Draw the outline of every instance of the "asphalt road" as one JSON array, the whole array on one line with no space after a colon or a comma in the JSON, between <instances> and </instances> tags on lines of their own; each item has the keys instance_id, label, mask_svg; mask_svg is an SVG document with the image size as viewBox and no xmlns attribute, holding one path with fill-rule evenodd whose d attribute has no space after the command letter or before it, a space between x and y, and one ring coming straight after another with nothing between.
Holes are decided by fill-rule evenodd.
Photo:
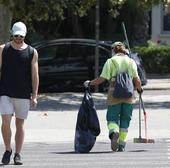
<instances>
[{"instance_id":1,"label":"asphalt road","mask_svg":"<svg viewBox=\"0 0 170 168\"><path fill-rule=\"evenodd\" d=\"M118 168L153 168L151 167L158 168L170 168L170 161L168 157L170 156L169 149L170 151L170 144L168 139L162 139L153 144L136 144L129 141L125 152L111 152L110 147L110 143L102 142L97 142L91 152L87 154L78 154L74 152L72 143L29 143L24 145L23 153L23 157L24 165L20 166L14 166L12 159L10 165L3 167L12 168L12 167L33 168L74 168L111 168L109 167ZM0 153L2 153L2 145L0 145Z\"/></svg>"},{"instance_id":2,"label":"asphalt road","mask_svg":"<svg viewBox=\"0 0 170 168\"><path fill-rule=\"evenodd\" d=\"M108 138L108 130L107 130L105 117L106 111L106 94L97 93L93 95L101 127L101 133L97 139L95 146L89 154L80 154L74 153L74 137L77 114L84 93L71 93L40 95L39 101L39 105L36 111L31 111L25 125L26 129L26 135L22 153L24 165L19 167L29 168L43 168L47 167L52 168L97 168L108 168L112 167L117 168L170 168L170 126L169 122L170 118L170 90L160 90L150 91L144 91L143 98L147 114L147 131L149 139L154 139L156 143L138 144L133 142L133 138L138 137L138 103L136 103L133 114L133 116L129 130L129 134L128 138L126 151L122 153L116 152L117 153L111 152L110 146L110 142ZM0 157L4 151L2 140L2 137L0 140ZM145 137L144 132L144 121L142 117L142 137ZM18 167L13 165L12 159L10 165L4 167ZM13 121L12 126L12 131L15 130ZM12 145L14 146L13 137L12 140ZM3 167L1 164L0 167Z\"/></svg>"}]
</instances>

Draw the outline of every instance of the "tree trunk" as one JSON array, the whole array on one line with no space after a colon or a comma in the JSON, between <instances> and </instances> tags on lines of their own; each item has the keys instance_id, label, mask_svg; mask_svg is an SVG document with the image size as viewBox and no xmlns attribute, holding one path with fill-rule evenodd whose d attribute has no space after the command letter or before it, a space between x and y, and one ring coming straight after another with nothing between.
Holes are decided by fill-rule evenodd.
<instances>
[{"instance_id":1,"label":"tree trunk","mask_svg":"<svg viewBox=\"0 0 170 168\"><path fill-rule=\"evenodd\" d=\"M133 35L131 41L133 46L137 45L141 46L139 45L147 45L147 41L149 38L149 13L148 11L144 11L140 13L141 16L139 20L139 16L137 20L136 18L136 21L133 26Z\"/></svg>"},{"instance_id":2,"label":"tree trunk","mask_svg":"<svg viewBox=\"0 0 170 168\"><path fill-rule=\"evenodd\" d=\"M10 38L10 34L11 24L12 18L13 14L12 16L12 11L9 9L11 9L12 1L10 1L11 4L7 6L2 4L0 4L0 24L1 22L0 31L0 44L7 42Z\"/></svg>"}]
</instances>

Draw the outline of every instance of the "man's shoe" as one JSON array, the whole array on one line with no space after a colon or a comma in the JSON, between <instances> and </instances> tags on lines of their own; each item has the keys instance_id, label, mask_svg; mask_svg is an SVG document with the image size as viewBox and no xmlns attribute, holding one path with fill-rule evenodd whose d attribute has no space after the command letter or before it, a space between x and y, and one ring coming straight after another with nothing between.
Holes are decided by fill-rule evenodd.
<instances>
[{"instance_id":1,"label":"man's shoe","mask_svg":"<svg viewBox=\"0 0 170 168\"><path fill-rule=\"evenodd\" d=\"M14 158L14 164L17 165L22 165L23 164L21 158L21 157L19 153L15 153Z\"/></svg>"},{"instance_id":2,"label":"man's shoe","mask_svg":"<svg viewBox=\"0 0 170 168\"><path fill-rule=\"evenodd\" d=\"M125 147L123 145L119 145L118 150L118 152L124 152L125 151Z\"/></svg>"},{"instance_id":3,"label":"man's shoe","mask_svg":"<svg viewBox=\"0 0 170 168\"><path fill-rule=\"evenodd\" d=\"M1 162L5 165L9 164L11 155L12 154L12 150L10 151L8 151L6 150L3 155L2 160Z\"/></svg>"},{"instance_id":4,"label":"man's shoe","mask_svg":"<svg viewBox=\"0 0 170 168\"><path fill-rule=\"evenodd\" d=\"M120 133L116 132L112 134L111 139L111 149L116 152L118 148L118 144L119 134Z\"/></svg>"}]
</instances>

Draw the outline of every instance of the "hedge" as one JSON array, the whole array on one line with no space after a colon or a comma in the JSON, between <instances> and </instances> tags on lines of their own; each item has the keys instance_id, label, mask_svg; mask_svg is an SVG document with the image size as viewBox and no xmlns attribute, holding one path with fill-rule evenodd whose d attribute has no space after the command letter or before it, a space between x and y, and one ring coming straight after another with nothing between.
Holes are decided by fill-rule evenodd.
<instances>
[{"instance_id":1,"label":"hedge","mask_svg":"<svg viewBox=\"0 0 170 168\"><path fill-rule=\"evenodd\" d=\"M141 57L143 62L144 68L145 66L146 73L159 73L161 74L166 73L170 73L170 46L158 46L156 47L138 47L134 48L134 51L138 53Z\"/></svg>"}]
</instances>

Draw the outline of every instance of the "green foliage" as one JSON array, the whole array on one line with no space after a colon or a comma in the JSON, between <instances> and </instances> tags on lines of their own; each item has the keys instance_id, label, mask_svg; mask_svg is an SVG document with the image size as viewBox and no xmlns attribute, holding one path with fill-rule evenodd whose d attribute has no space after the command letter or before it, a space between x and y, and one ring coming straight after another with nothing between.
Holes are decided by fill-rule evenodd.
<instances>
[{"instance_id":1,"label":"green foliage","mask_svg":"<svg viewBox=\"0 0 170 168\"><path fill-rule=\"evenodd\" d=\"M119 11L124 3L127 1L125 0L109 0L110 3L109 8L109 12L111 16L115 18L119 15Z\"/></svg>"},{"instance_id":2,"label":"green foliage","mask_svg":"<svg viewBox=\"0 0 170 168\"><path fill-rule=\"evenodd\" d=\"M38 20L36 21L45 20L53 20L64 19L64 9L67 7L64 1L59 1L57 4L55 0L51 0L47 1L43 0L28 0L30 1L24 0L15 0L15 5L13 9L14 9L14 18L19 19L24 19L25 21ZM20 1L22 2L19 2Z\"/></svg>"},{"instance_id":3,"label":"green foliage","mask_svg":"<svg viewBox=\"0 0 170 168\"><path fill-rule=\"evenodd\" d=\"M14 4L13 8L10 9L14 12L14 17L17 19L21 19L27 21L32 20L32 19L40 21L41 20L56 20L61 19L62 21L65 17L65 10L69 10L73 15L84 16L86 15L88 10L93 6L95 5L96 1L97 0L83 0L85 1L79 0L28 0L12 0L14 1L6 0L0 0L0 3L5 5L9 5L12 3Z\"/></svg>"},{"instance_id":4,"label":"green foliage","mask_svg":"<svg viewBox=\"0 0 170 168\"><path fill-rule=\"evenodd\" d=\"M34 19L39 21L42 20L46 21L57 20L63 20L65 17L65 11L70 12L74 15L77 15L81 17L87 15L88 10L95 6L97 0L0 0L0 3L11 6L12 3L11 11L12 10L14 14L14 19L18 20L21 19L28 22ZM153 4L157 4L162 0L112 0L108 0L109 2L108 11L111 15L113 17L117 17L118 14L119 16L119 10L125 2L129 4L129 8L130 7L137 10L143 8L147 7L151 7ZM105 3L105 0L102 3L102 0L99 0L100 4ZM167 0L163 1L167 3Z\"/></svg>"},{"instance_id":5,"label":"green foliage","mask_svg":"<svg viewBox=\"0 0 170 168\"><path fill-rule=\"evenodd\" d=\"M158 47L138 47L134 49L137 53L138 52L142 59L144 64L145 69L147 73L170 73L170 46L160 46Z\"/></svg>"},{"instance_id":6,"label":"green foliage","mask_svg":"<svg viewBox=\"0 0 170 168\"><path fill-rule=\"evenodd\" d=\"M169 3L168 0L125 0L127 4L128 2L129 6L134 8L135 7L139 7L136 9L146 8L144 9L149 9L154 5L156 5L163 2L165 3Z\"/></svg>"},{"instance_id":7,"label":"green foliage","mask_svg":"<svg viewBox=\"0 0 170 168\"><path fill-rule=\"evenodd\" d=\"M108 12L114 19L119 16L120 11L125 4L128 4L127 8L135 12L132 12L132 16L136 16L137 20L141 22L143 15L142 11L146 9L150 9L153 4L158 4L161 0L0 0L0 4L7 6L12 10L13 16L12 22L16 21L21 20L26 23L30 30L34 32L43 30L43 38L45 39L51 35L54 37L54 33L61 34L58 30L64 28L63 24L72 26L73 30L77 32L78 36L84 36L81 26L83 19L88 19L91 27L90 31L93 31L91 34L95 34L93 29L94 25L93 25L95 18L95 11L94 7L95 7L97 1L100 2L100 10L104 12L99 16L101 16L100 20L105 21L107 25ZM133 17L134 22L131 22L136 24L136 21ZM125 15L123 18L125 21L125 17L130 15ZM169 0L163 0L165 3ZM49 30L51 26L53 29ZM66 36L68 37L68 33ZM136 25L132 24L130 25Z\"/></svg>"},{"instance_id":8,"label":"green foliage","mask_svg":"<svg viewBox=\"0 0 170 168\"><path fill-rule=\"evenodd\" d=\"M15 18L18 19L31 20L31 18L33 18L39 20L51 20L64 19L64 12L67 8L73 15L77 15L81 17L87 15L87 11L93 7L95 6L97 0L0 0L0 3L7 5L9 5L12 3L14 4L12 9L14 13ZM154 4L158 4L161 0L114 0L108 0L110 4L109 5L108 10L110 14L114 17L115 17L119 14L119 10L125 2L135 9L140 9L144 7L150 7ZM102 4L102 0L99 0L101 4ZM166 2L167 4L167 0L163 0Z\"/></svg>"},{"instance_id":9,"label":"green foliage","mask_svg":"<svg viewBox=\"0 0 170 168\"><path fill-rule=\"evenodd\" d=\"M79 1L78 3L71 1L68 2L72 4L71 10L72 9L73 14L77 15L81 17L85 16L86 14L87 16L87 12L91 7L95 6L96 2L96 0L86 0L82 1Z\"/></svg>"}]
</instances>

